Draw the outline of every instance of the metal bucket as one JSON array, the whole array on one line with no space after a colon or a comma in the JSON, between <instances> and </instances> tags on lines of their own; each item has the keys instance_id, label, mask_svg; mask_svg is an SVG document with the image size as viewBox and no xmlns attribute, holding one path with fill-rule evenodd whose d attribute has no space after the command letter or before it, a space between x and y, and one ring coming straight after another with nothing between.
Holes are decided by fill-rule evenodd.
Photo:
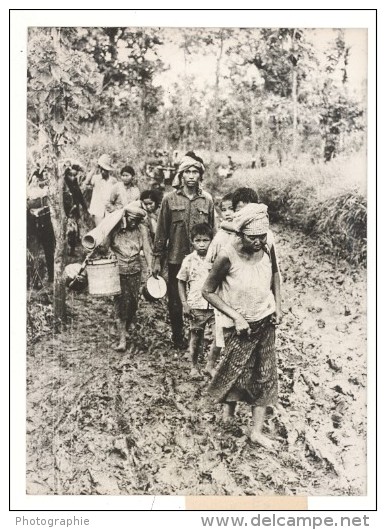
<instances>
[{"instance_id":1,"label":"metal bucket","mask_svg":"<svg viewBox=\"0 0 386 530\"><path fill-rule=\"evenodd\" d=\"M99 297L116 295L121 293L120 281L118 263L115 257L111 258L91 259L87 261L87 272L89 291L91 295Z\"/></svg>"}]
</instances>

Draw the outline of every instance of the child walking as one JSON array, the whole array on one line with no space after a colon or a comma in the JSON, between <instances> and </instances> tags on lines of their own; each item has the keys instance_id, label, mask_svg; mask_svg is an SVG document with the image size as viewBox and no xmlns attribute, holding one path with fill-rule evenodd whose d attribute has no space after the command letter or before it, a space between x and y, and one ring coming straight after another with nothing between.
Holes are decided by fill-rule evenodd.
<instances>
[{"instance_id":1,"label":"child walking","mask_svg":"<svg viewBox=\"0 0 386 530\"><path fill-rule=\"evenodd\" d=\"M116 256L118 261L120 278L121 294L114 297L114 303L117 322L117 326L119 331L119 342L113 347L118 351L123 353L126 349L126 331L133 319L138 307L138 301L141 282L141 266L140 251L143 250L148 270L149 277L151 273L152 254L147 227L142 221L146 218L146 212L141 208L133 204L128 204L123 209L123 215L122 220L117 226L109 235L103 247L109 246Z\"/></svg>"},{"instance_id":2,"label":"child walking","mask_svg":"<svg viewBox=\"0 0 386 530\"><path fill-rule=\"evenodd\" d=\"M214 314L213 310L202 296L201 291L208 274L211 265L205 260L208 249L213 237L213 232L210 226L205 223L193 225L191 232L191 243L194 251L185 257L182 263L180 270L177 275L179 294L183 308L184 317L190 320L190 340L189 347L192 364L191 375L194 378L200 377L200 373L198 365L198 361L203 349L205 326L214 326ZM213 341L208 363L209 364L217 353L215 344Z\"/></svg>"}]
</instances>

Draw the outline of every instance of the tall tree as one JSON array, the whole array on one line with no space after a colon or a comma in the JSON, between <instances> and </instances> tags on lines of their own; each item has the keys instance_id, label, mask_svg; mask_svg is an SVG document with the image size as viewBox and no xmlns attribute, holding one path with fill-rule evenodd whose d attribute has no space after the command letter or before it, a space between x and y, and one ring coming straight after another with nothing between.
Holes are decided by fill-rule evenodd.
<instances>
[{"instance_id":1,"label":"tall tree","mask_svg":"<svg viewBox=\"0 0 386 530\"><path fill-rule=\"evenodd\" d=\"M54 28L50 29L32 28L29 33L28 50L28 70L27 75L28 105L27 112L28 118L39 130L40 149L48 155L51 161L51 173L49 185L49 196L51 208L51 215L56 241L54 261L54 316L64 323L66 316L66 308L65 304L66 292L63 276L66 252L66 221L63 202L63 177L59 169L59 158L66 144L75 142L80 131L80 121L90 116L93 101L100 87L101 81L95 62L86 54L72 49L65 43L58 30Z\"/></svg>"},{"instance_id":2,"label":"tall tree","mask_svg":"<svg viewBox=\"0 0 386 530\"><path fill-rule=\"evenodd\" d=\"M165 68L156 51L162 44L162 29L155 28L101 27L103 28L77 28L75 32L68 30L73 46L82 51L92 56L97 65L99 71L103 76L102 88L99 100L95 102L92 116L93 120L105 125L119 120L122 124L126 120L135 121L140 145L146 137L151 124L151 120L162 105L162 88L154 86L154 76Z\"/></svg>"},{"instance_id":3,"label":"tall tree","mask_svg":"<svg viewBox=\"0 0 386 530\"><path fill-rule=\"evenodd\" d=\"M316 65L312 45L307 41L305 31L295 28L263 28L258 31L247 29L241 31L239 41L229 50L236 58L236 62L239 66L244 67L251 64L256 67L264 82L264 93L292 100L292 149L296 152L299 117L299 91L309 72Z\"/></svg>"}]
</instances>

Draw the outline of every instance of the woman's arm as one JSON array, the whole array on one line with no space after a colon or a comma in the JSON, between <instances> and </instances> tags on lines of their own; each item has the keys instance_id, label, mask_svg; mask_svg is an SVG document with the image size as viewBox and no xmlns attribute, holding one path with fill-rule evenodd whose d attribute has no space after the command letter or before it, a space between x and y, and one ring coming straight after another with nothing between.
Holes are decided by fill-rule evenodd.
<instances>
[{"instance_id":1,"label":"woman's arm","mask_svg":"<svg viewBox=\"0 0 386 530\"><path fill-rule=\"evenodd\" d=\"M89 172L85 178L82 183L82 186L83 188L91 184L92 177L93 177L97 170L97 166L94 166Z\"/></svg>"},{"instance_id":2,"label":"woman's arm","mask_svg":"<svg viewBox=\"0 0 386 530\"><path fill-rule=\"evenodd\" d=\"M272 319L272 322L277 325L281 323L282 318L281 299L281 281L280 270L279 272L276 256L274 244L271 249L271 257L273 278L272 279L272 291L274 295L275 300L276 308L274 315Z\"/></svg>"},{"instance_id":3,"label":"woman's arm","mask_svg":"<svg viewBox=\"0 0 386 530\"><path fill-rule=\"evenodd\" d=\"M115 230L113 230L113 231L109 233L99 246L97 248L95 254L97 256L107 256L109 253L110 248L115 234Z\"/></svg>"},{"instance_id":4,"label":"woman's arm","mask_svg":"<svg viewBox=\"0 0 386 530\"><path fill-rule=\"evenodd\" d=\"M228 257L220 251L219 255L216 259L203 287L202 292L203 297L214 307L223 313L234 321L237 333L246 330L250 330L249 325L242 315L235 310L223 301L216 292L217 289L225 278L230 270L230 262Z\"/></svg>"},{"instance_id":5,"label":"woman's arm","mask_svg":"<svg viewBox=\"0 0 386 530\"><path fill-rule=\"evenodd\" d=\"M124 208L120 201L118 201L119 197L119 190L117 190L115 185L114 185L111 191L109 200L106 204L105 208L108 213L111 213L116 210Z\"/></svg>"},{"instance_id":6,"label":"woman's arm","mask_svg":"<svg viewBox=\"0 0 386 530\"><path fill-rule=\"evenodd\" d=\"M147 270L149 277L152 273L152 261L153 257L152 253L151 244L149 239L149 235L147 227L142 223L139 225L140 235L141 233L142 246L147 266L148 270L148 272Z\"/></svg>"}]
</instances>

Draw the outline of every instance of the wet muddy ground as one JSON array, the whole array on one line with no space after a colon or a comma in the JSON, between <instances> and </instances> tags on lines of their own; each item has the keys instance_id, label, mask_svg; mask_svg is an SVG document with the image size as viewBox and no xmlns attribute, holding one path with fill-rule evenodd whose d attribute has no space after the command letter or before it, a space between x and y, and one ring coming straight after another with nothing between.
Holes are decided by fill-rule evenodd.
<instances>
[{"instance_id":1,"label":"wet muddy ground","mask_svg":"<svg viewBox=\"0 0 386 530\"><path fill-rule=\"evenodd\" d=\"M27 490L29 494L106 495L364 495L366 491L366 278L364 273L327 256L301 232L281 231L275 226L283 278L284 320L277 333L277 348L280 392L278 406L269 410L265 426L268 435L277 440L277 449L270 451L252 444L248 438L250 411L246 405L239 405L235 424L228 428L219 421L221 406L212 403L206 394L209 377L193 382L189 376L190 365L182 353L173 349L169 337L165 301L151 304L142 299L136 321L132 326L130 344L125 354L115 352L112 347L115 337L112 300L93 298L86 294L69 293L70 324L62 334L55 335L44 329L39 337L30 337L27 356Z\"/></svg>"}]
</instances>

